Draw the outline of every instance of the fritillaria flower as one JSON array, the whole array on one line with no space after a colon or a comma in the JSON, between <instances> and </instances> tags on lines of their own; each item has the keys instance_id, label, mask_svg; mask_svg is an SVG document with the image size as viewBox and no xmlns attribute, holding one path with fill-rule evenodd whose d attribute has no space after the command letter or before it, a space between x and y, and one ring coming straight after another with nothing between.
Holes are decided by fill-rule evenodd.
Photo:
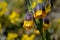
<instances>
[{"instance_id":1,"label":"fritillaria flower","mask_svg":"<svg viewBox=\"0 0 60 40\"><path fill-rule=\"evenodd\" d=\"M46 12L44 10L43 12L42 5L41 4L37 4L36 8L35 9L34 18L42 18L46 16Z\"/></svg>"},{"instance_id":2,"label":"fritillaria flower","mask_svg":"<svg viewBox=\"0 0 60 40\"><path fill-rule=\"evenodd\" d=\"M23 27L27 30L28 29L32 29L34 25L33 18L33 16L29 13L27 13L25 17Z\"/></svg>"},{"instance_id":3,"label":"fritillaria flower","mask_svg":"<svg viewBox=\"0 0 60 40\"><path fill-rule=\"evenodd\" d=\"M43 27L44 30L46 30L50 27L49 26L50 23L48 18L44 18Z\"/></svg>"}]
</instances>

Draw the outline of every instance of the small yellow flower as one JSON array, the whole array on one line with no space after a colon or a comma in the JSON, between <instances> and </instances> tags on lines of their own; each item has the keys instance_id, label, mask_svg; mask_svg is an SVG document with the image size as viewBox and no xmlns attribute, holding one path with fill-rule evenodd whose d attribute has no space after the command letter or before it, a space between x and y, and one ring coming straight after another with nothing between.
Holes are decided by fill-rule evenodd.
<instances>
[{"instance_id":1,"label":"small yellow flower","mask_svg":"<svg viewBox=\"0 0 60 40\"><path fill-rule=\"evenodd\" d=\"M0 18L3 14L4 15L5 12L7 12L7 5L9 5L5 2L0 2Z\"/></svg>"},{"instance_id":2,"label":"small yellow flower","mask_svg":"<svg viewBox=\"0 0 60 40\"><path fill-rule=\"evenodd\" d=\"M26 29L30 29L33 28L34 24L33 20L29 20L31 21L24 21L23 27Z\"/></svg>"},{"instance_id":3,"label":"small yellow flower","mask_svg":"<svg viewBox=\"0 0 60 40\"><path fill-rule=\"evenodd\" d=\"M51 10L51 4L49 4L45 7L46 13L49 13Z\"/></svg>"},{"instance_id":4,"label":"small yellow flower","mask_svg":"<svg viewBox=\"0 0 60 40\"><path fill-rule=\"evenodd\" d=\"M19 36L15 33L8 33L7 40L11 40L17 38Z\"/></svg>"},{"instance_id":5,"label":"small yellow flower","mask_svg":"<svg viewBox=\"0 0 60 40\"><path fill-rule=\"evenodd\" d=\"M19 15L19 14L14 11L13 10L12 14L10 14L9 18L12 19L13 19L20 16Z\"/></svg>"},{"instance_id":6,"label":"small yellow flower","mask_svg":"<svg viewBox=\"0 0 60 40\"><path fill-rule=\"evenodd\" d=\"M30 36L26 34L25 34L22 36L22 40L34 40L35 36L34 34L30 35Z\"/></svg>"},{"instance_id":7,"label":"small yellow flower","mask_svg":"<svg viewBox=\"0 0 60 40\"><path fill-rule=\"evenodd\" d=\"M18 21L19 20L19 16L20 16L18 12L17 14L14 10L12 13L12 14L9 15L9 21L10 19L11 23L14 23Z\"/></svg>"},{"instance_id":8,"label":"small yellow flower","mask_svg":"<svg viewBox=\"0 0 60 40\"><path fill-rule=\"evenodd\" d=\"M36 2L34 2L36 1L32 2L32 8L35 8L36 6Z\"/></svg>"}]
</instances>

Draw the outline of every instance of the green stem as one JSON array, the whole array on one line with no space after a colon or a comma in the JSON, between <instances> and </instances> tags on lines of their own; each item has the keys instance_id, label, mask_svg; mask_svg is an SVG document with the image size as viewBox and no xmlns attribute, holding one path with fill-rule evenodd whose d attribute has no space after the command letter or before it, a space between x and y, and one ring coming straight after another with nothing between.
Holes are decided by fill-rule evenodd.
<instances>
[{"instance_id":1,"label":"green stem","mask_svg":"<svg viewBox=\"0 0 60 40\"><path fill-rule=\"evenodd\" d=\"M39 19L39 28L38 26L40 33L40 34L42 38L42 40L45 40L44 37L42 29L43 25L43 19L41 19L43 18Z\"/></svg>"},{"instance_id":2,"label":"green stem","mask_svg":"<svg viewBox=\"0 0 60 40\"><path fill-rule=\"evenodd\" d=\"M50 38L50 33L47 31L45 31L46 35L46 40L50 40L50 39L49 36Z\"/></svg>"},{"instance_id":3,"label":"green stem","mask_svg":"<svg viewBox=\"0 0 60 40\"><path fill-rule=\"evenodd\" d=\"M36 20L35 23L37 26L37 28L40 32L40 34L42 38L42 40L45 40L42 29L43 25L43 19L41 19L43 18L39 19L39 23L36 23Z\"/></svg>"}]
</instances>

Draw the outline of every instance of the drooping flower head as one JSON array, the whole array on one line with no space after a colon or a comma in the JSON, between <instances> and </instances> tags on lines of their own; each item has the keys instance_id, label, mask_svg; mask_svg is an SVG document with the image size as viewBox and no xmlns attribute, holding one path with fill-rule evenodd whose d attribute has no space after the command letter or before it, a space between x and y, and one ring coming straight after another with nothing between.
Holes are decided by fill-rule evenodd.
<instances>
[{"instance_id":1,"label":"drooping flower head","mask_svg":"<svg viewBox=\"0 0 60 40\"><path fill-rule=\"evenodd\" d=\"M43 29L46 30L50 27L49 26L50 23L48 18L44 18L44 20L42 21L44 21L43 25Z\"/></svg>"},{"instance_id":2,"label":"drooping flower head","mask_svg":"<svg viewBox=\"0 0 60 40\"><path fill-rule=\"evenodd\" d=\"M42 5L38 3L35 9L34 18L40 18L45 17L45 11L43 14Z\"/></svg>"},{"instance_id":3,"label":"drooping flower head","mask_svg":"<svg viewBox=\"0 0 60 40\"><path fill-rule=\"evenodd\" d=\"M34 15L34 18L43 18L47 16L45 15L47 15L45 10L46 2L41 3L43 4L39 4L39 2L34 10L35 11Z\"/></svg>"},{"instance_id":4,"label":"drooping flower head","mask_svg":"<svg viewBox=\"0 0 60 40\"><path fill-rule=\"evenodd\" d=\"M28 30L32 29L34 24L33 20L33 16L29 13L27 13L25 17L23 27L27 30Z\"/></svg>"}]
</instances>

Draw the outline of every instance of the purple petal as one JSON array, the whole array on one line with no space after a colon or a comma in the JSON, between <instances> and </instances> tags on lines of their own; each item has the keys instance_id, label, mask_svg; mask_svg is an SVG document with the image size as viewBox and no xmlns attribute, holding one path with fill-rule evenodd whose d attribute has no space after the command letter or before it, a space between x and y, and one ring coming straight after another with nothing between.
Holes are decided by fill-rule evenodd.
<instances>
[{"instance_id":1,"label":"purple petal","mask_svg":"<svg viewBox=\"0 0 60 40\"><path fill-rule=\"evenodd\" d=\"M48 18L44 18L44 23L49 24L49 19Z\"/></svg>"},{"instance_id":2,"label":"purple petal","mask_svg":"<svg viewBox=\"0 0 60 40\"><path fill-rule=\"evenodd\" d=\"M40 4L39 4L36 6L36 10L38 10L42 9L42 5Z\"/></svg>"},{"instance_id":3,"label":"purple petal","mask_svg":"<svg viewBox=\"0 0 60 40\"><path fill-rule=\"evenodd\" d=\"M29 13L27 13L25 17L25 20L29 20L33 19L33 16Z\"/></svg>"}]
</instances>

